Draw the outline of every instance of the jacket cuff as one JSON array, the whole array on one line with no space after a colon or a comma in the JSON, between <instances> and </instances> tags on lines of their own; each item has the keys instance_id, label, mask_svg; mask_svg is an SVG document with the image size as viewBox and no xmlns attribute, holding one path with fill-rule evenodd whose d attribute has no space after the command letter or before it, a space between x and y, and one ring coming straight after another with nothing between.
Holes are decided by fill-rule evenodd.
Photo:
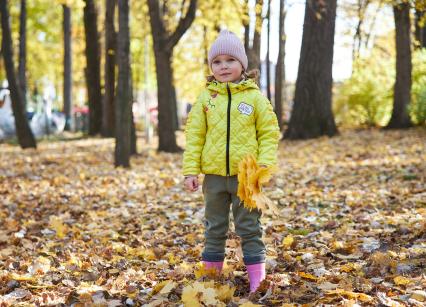
<instances>
[{"instance_id":1,"label":"jacket cuff","mask_svg":"<svg viewBox=\"0 0 426 307\"><path fill-rule=\"evenodd\" d=\"M196 176L200 174L200 170L194 169L188 169L190 170L185 170L183 173L183 174L185 177L188 176Z\"/></svg>"}]
</instances>

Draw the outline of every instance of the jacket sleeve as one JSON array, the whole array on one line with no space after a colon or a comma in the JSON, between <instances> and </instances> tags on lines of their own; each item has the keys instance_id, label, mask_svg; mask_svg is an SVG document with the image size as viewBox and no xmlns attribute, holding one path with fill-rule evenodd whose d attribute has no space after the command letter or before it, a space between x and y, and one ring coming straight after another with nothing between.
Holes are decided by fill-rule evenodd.
<instances>
[{"instance_id":1,"label":"jacket sleeve","mask_svg":"<svg viewBox=\"0 0 426 307\"><path fill-rule=\"evenodd\" d=\"M205 141L206 133L207 129L206 124L206 116L204 110L204 92L200 94L200 95L194 105L193 105L188 117L185 130L186 142L186 146L183 157L183 175L196 175L200 174L201 170L201 156Z\"/></svg>"},{"instance_id":2,"label":"jacket sleeve","mask_svg":"<svg viewBox=\"0 0 426 307\"><path fill-rule=\"evenodd\" d=\"M256 115L256 133L259 149L258 159L257 163L269 166L277 165L277 154L278 144L280 137L280 132L276 115L273 110L272 106L268 99L261 94L260 94L257 102Z\"/></svg>"}]
</instances>

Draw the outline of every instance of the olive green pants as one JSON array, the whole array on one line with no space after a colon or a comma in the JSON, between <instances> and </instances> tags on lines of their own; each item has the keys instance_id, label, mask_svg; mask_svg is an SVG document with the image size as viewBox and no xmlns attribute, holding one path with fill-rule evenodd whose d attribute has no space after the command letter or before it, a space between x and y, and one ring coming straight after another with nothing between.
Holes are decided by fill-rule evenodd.
<instances>
[{"instance_id":1,"label":"olive green pants","mask_svg":"<svg viewBox=\"0 0 426 307\"><path fill-rule=\"evenodd\" d=\"M215 175L206 175L202 187L205 205L205 247L201 257L205 261L223 261L225 256L225 250L227 235L229 227L229 216L231 203L236 233L241 237L245 265L265 262L265 246L262 240L262 228L259 220L261 213L257 210L248 211L243 205L237 195L238 183L237 176L233 176L227 177Z\"/></svg>"}]
</instances>

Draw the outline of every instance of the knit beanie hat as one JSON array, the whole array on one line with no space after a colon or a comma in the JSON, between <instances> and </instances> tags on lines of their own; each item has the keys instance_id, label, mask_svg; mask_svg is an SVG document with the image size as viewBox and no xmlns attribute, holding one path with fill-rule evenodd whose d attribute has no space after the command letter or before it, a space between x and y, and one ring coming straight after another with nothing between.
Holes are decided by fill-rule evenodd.
<instances>
[{"instance_id":1,"label":"knit beanie hat","mask_svg":"<svg viewBox=\"0 0 426 307\"><path fill-rule=\"evenodd\" d=\"M219 55L228 55L233 57L237 59L242 65L245 71L247 70L248 64L248 59L243 45L239 38L232 32L226 30L222 30L219 35L213 43L209 51L208 56L208 63L210 67L214 58Z\"/></svg>"}]
</instances>

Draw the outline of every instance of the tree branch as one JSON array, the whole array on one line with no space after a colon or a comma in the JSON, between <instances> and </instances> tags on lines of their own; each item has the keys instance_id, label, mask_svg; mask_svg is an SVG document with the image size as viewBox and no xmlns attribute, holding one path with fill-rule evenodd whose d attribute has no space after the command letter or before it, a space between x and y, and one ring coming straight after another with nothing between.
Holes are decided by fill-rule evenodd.
<instances>
[{"instance_id":1,"label":"tree branch","mask_svg":"<svg viewBox=\"0 0 426 307\"><path fill-rule=\"evenodd\" d=\"M192 23L195 17L196 10L197 4L197 0L191 0L190 3L188 10L184 18L181 18L178 25L176 29L168 38L166 44L166 49L171 50L172 50L174 46L178 43L180 39ZM153 0L149 0L149 2L155 1ZM182 14L183 16L183 11Z\"/></svg>"},{"instance_id":2,"label":"tree branch","mask_svg":"<svg viewBox=\"0 0 426 307\"><path fill-rule=\"evenodd\" d=\"M158 0L148 0L149 12L150 18L150 22L152 34L153 36L154 44L160 44L161 46L161 41L166 37L167 37L166 31L163 20L160 15L160 11L159 2Z\"/></svg>"}]
</instances>

